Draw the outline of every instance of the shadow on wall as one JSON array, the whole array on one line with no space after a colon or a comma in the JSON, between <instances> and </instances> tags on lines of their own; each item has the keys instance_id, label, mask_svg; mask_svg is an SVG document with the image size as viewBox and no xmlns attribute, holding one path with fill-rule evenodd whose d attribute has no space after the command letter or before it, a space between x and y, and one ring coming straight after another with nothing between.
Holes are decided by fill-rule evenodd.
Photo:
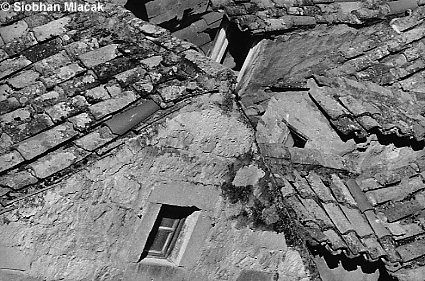
<instances>
[{"instance_id":1,"label":"shadow on wall","mask_svg":"<svg viewBox=\"0 0 425 281\"><path fill-rule=\"evenodd\" d=\"M386 272L384 265L380 260L376 262L368 262L361 256L354 258L347 258L344 254L332 255L322 246L309 247L309 249L312 254L321 278L324 281L354 281L352 280L361 281L395 281L398 279L394 279Z\"/></svg>"}]
</instances>

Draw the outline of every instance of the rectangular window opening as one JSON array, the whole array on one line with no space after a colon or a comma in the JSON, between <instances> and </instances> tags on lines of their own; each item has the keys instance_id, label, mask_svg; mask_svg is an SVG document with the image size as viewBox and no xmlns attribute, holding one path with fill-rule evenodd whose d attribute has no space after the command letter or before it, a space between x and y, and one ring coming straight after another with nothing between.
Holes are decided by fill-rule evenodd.
<instances>
[{"instance_id":1,"label":"rectangular window opening","mask_svg":"<svg viewBox=\"0 0 425 281\"><path fill-rule=\"evenodd\" d=\"M154 258L167 259L173 250L178 237L183 227L186 218L195 211L200 210L195 207L185 207L166 205L162 205L160 211L153 227L148 238L141 258L150 257Z\"/></svg>"}]
</instances>

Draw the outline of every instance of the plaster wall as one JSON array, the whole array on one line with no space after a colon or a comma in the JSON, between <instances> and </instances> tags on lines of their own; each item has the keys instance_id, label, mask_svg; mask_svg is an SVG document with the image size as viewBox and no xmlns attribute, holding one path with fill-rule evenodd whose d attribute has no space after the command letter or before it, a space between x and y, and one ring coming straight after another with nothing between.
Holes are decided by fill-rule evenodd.
<instances>
[{"instance_id":1,"label":"plaster wall","mask_svg":"<svg viewBox=\"0 0 425 281\"><path fill-rule=\"evenodd\" d=\"M229 166L236 158L252 150L254 136L252 130L241 118L237 111L223 111L219 105L222 101L219 95L200 98L197 103L184 108L161 123L147 129L143 135L134 138L96 162L91 163L71 176L58 182L48 190L22 200L18 209L0 215L0 250L9 258L0 258L0 275L7 276L8 280L20 280L9 277L17 272L41 280L235 280L242 274L260 276L263 280L292 280L309 280L299 253L287 246L283 234L252 230L247 227L237 228L233 218L240 210L240 205L227 203L220 195L220 187L227 179ZM180 266L144 261L134 261L134 245L139 245L138 226L148 214L150 204L172 203L173 199L184 205L196 204L201 211L198 215L197 222L183 231L187 234L185 249L197 254L188 256L183 250L174 256ZM190 195L182 197L181 190Z\"/></svg>"}]
</instances>

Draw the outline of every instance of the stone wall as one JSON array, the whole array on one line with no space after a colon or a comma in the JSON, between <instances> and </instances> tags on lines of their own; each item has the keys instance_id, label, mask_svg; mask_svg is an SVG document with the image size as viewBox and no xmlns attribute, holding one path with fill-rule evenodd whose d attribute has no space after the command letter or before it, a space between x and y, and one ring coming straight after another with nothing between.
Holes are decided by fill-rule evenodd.
<instances>
[{"instance_id":1,"label":"stone wall","mask_svg":"<svg viewBox=\"0 0 425 281\"><path fill-rule=\"evenodd\" d=\"M236 159L250 152L253 145L254 133L231 103L223 106L230 101L218 93L197 97L192 103L153 126L147 128L144 132L108 154L46 190L20 201L20 208L0 215L1 253L7 253L7 259L0 258L0 273L8 280L15 280L12 273L20 273L44 280L234 280L255 280L309 280L299 253L286 245L284 235L269 231L260 231L236 225L235 214L239 213L241 205L231 204L220 195L220 188L228 179L229 167ZM187 261L187 265L179 267L154 263L136 262L130 258L138 241L138 226L148 214L150 202L161 200L177 200L178 192L173 197L173 187L176 191L185 189L193 191L193 198L203 211L202 235L196 236L195 229L189 241L189 246L196 247L198 255L196 260ZM169 189L169 196L160 196L155 200L155 193L165 186Z\"/></svg>"}]
</instances>

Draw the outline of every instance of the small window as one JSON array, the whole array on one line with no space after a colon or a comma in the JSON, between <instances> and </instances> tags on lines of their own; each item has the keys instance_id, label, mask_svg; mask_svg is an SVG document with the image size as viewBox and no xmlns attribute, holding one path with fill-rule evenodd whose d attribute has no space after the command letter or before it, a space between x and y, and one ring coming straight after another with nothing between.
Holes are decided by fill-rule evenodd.
<instances>
[{"instance_id":1,"label":"small window","mask_svg":"<svg viewBox=\"0 0 425 281\"><path fill-rule=\"evenodd\" d=\"M185 219L192 213L198 209L194 208L182 207L166 205L162 205L161 209L149 236L142 255L142 258L146 257L163 258L165 259L169 257L175 245L184 223Z\"/></svg>"},{"instance_id":2,"label":"small window","mask_svg":"<svg viewBox=\"0 0 425 281\"><path fill-rule=\"evenodd\" d=\"M253 38L246 32L241 32L235 23L231 23L225 16L222 21L220 29L217 34L214 47L209 55L212 59L238 72L241 70L244 63L253 44Z\"/></svg>"}]
</instances>

